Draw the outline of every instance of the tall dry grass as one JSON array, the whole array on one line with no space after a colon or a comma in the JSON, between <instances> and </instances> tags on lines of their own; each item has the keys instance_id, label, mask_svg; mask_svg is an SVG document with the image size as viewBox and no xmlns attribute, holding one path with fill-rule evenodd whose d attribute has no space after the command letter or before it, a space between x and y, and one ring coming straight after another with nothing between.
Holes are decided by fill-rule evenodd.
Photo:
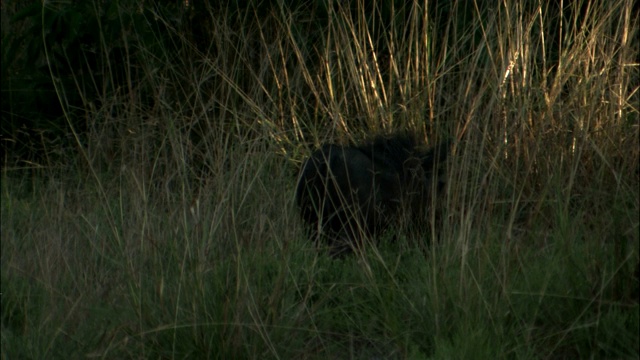
<instances>
[{"instance_id":1,"label":"tall dry grass","mask_svg":"<svg viewBox=\"0 0 640 360\"><path fill-rule=\"evenodd\" d=\"M273 7L268 13L210 10L211 42L200 47L179 30L166 34L177 47L167 49L164 59L151 55L140 65L127 56L129 88L105 93L98 108L86 108L89 134L79 134L77 152L62 169L32 178L7 167L2 183L2 353L7 358L95 357L332 358L545 358L564 357L629 358L638 354L638 85L640 77L637 61L638 23L632 0L567 2L564 14L544 3L506 2L493 5L453 2L449 19L428 3L416 2L404 7L367 9L362 1L348 8L336 2L323 9ZM348 142L399 129L412 129L429 145L443 138L457 138L447 172L447 191L437 206L443 210L443 223L424 236L424 244L382 242L362 256L333 261L306 240L293 200L297 167L314 146L327 141ZM154 18L172 29L169 19Z\"/></svg>"}]
</instances>

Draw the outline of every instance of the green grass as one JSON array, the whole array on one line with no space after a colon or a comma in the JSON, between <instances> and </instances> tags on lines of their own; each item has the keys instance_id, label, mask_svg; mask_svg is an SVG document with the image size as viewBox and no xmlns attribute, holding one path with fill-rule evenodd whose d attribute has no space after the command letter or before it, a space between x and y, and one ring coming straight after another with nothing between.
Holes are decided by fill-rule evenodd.
<instances>
[{"instance_id":1,"label":"green grass","mask_svg":"<svg viewBox=\"0 0 640 360\"><path fill-rule=\"evenodd\" d=\"M111 202L104 202L91 185L52 181L38 184L34 189L23 180L3 178L2 207L2 296L3 352L8 356L32 358L92 355L102 357L192 357L371 358L377 356L402 358L571 357L632 357L638 350L638 284L632 273L637 265L637 242L620 259L614 242L592 237L585 216L564 217L561 209L551 212L553 227L534 225L512 241L505 239L504 222L495 220L466 232L453 226L425 253L413 243L384 244L361 255L336 260L317 250L305 239L292 207L290 191L266 192L291 180L284 166L275 178L258 169L252 186L230 183L227 204L202 203L200 210L176 209L143 200L129 185L106 191L115 195ZM619 208L615 201L605 213L614 218L636 210ZM203 199L216 197L203 188ZM267 159L272 154L253 154ZM113 225L106 219L114 213ZM215 211L222 206L226 214Z\"/></svg>"},{"instance_id":2,"label":"green grass","mask_svg":"<svg viewBox=\"0 0 640 360\"><path fill-rule=\"evenodd\" d=\"M336 12L312 47L304 28L314 13L287 9L241 22L242 33L229 13L210 13L215 30L209 50L195 49L179 31L166 35L181 46L164 50L180 56L169 62L151 56L134 71L128 89L101 98L100 108L85 108L89 129L74 154L25 170L21 160L3 167L1 191L1 225L2 358L257 358L421 359L560 358L637 358L640 350L638 265L639 223L638 63L634 63L639 28L630 1L594 2L581 26L566 22L560 47L553 47L548 30L558 19L543 12L523 10L517 1L493 12L451 18L449 27L425 28L418 4L406 23L394 19L383 52L367 41L374 26L343 9ZM417 240L391 234L362 253L335 260L308 241L293 200L297 167L314 146L324 141L346 141L396 129L412 129L430 143L449 136L458 139L447 168L447 189L439 204L443 223ZM573 2L574 10L587 3Z\"/></svg>"}]
</instances>

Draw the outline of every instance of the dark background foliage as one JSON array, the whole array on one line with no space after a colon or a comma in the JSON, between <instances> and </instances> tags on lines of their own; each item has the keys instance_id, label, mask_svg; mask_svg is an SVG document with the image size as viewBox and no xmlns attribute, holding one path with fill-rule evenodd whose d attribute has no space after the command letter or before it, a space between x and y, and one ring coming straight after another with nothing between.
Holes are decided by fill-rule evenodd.
<instances>
[{"instance_id":1,"label":"dark background foliage","mask_svg":"<svg viewBox=\"0 0 640 360\"><path fill-rule=\"evenodd\" d=\"M179 66L189 66L194 54L204 58L227 50L215 45L216 30L211 19L226 17L229 23L242 24L237 30L245 38L255 38L255 44L249 44L248 55L238 63L238 77L232 80L243 90L255 87L255 77L248 75L260 68L260 31L268 30L264 20L271 14L286 11L300 16L290 26L306 62L316 61L314 55L322 46L318 44L329 25L329 13L346 9L354 18L367 22L383 73L388 71L388 60L391 53L389 35L391 25L398 34L408 31L403 25L412 16L408 2L395 0L368 2L364 9L358 8L357 2L305 1L290 0L278 2L232 1L211 3L202 1L151 1L143 2L94 1L60 2L4 2L2 8L2 82L1 127L2 167L26 161L36 166L55 166L59 158L78 145L73 133L79 134L81 144L89 129L94 126L90 114L98 109L106 111L101 103L106 99L137 96L140 107L136 111L142 119L161 101L168 103L193 102L193 92L207 92L207 84L191 92L178 89L178 83L190 83L184 79L175 79L176 89L168 91L168 99L163 99L144 77L154 76L154 63L175 63ZM473 17L496 10L493 2L427 1L430 26L438 41L433 48L436 60L448 45L465 43L470 49L483 38L480 29L467 26ZM560 2L550 2L542 11L563 16L562 21L548 23L553 28L541 30L557 35L549 37L550 68L559 55L556 49L562 35L560 23L573 24L579 19L569 10L560 9ZM194 125L189 130L195 143L207 135L208 129ZM312 100L303 103L307 118L315 117ZM448 108L457 100L439 96L442 108ZM224 119L224 110L214 105L209 110L217 116ZM120 116L120 109L110 108L112 113L98 121ZM453 75L467 70L459 68L448 71ZM456 93L447 87L440 89L444 93ZM543 76L551 76L553 71L545 71ZM533 14L537 8L533 6L528 11ZM457 86L451 80L448 87ZM308 99L308 93L299 95Z\"/></svg>"},{"instance_id":2,"label":"dark background foliage","mask_svg":"<svg viewBox=\"0 0 640 360\"><path fill-rule=\"evenodd\" d=\"M87 132L87 112L100 108L100 101L113 95L130 92L131 79L143 75L139 72L141 62L153 57L148 55L166 56L165 52L158 51L170 43L165 23L157 21L158 16L165 16L169 21L178 21L179 17L171 16L182 9L177 3L167 3L160 6L114 1L47 2L44 6L40 1L28 3L14 2L3 4L2 25L2 148L4 155L3 164L20 159L40 163L49 155L59 150L73 148L75 144L71 129L82 135ZM150 105L153 100L149 98L144 102Z\"/></svg>"}]
</instances>

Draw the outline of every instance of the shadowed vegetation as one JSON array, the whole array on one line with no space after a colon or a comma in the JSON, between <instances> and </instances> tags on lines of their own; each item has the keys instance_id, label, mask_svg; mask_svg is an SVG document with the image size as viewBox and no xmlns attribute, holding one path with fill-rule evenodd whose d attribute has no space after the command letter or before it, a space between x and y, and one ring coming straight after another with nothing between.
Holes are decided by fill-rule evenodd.
<instances>
[{"instance_id":1,"label":"shadowed vegetation","mask_svg":"<svg viewBox=\"0 0 640 360\"><path fill-rule=\"evenodd\" d=\"M165 4L110 2L2 2L2 33L1 316L2 358L337 358L341 359L562 358L636 358L639 351L638 270L640 168L639 119L638 13L631 0L544 2L401 2L392 0L373 2L249 2L211 5L196 1ZM456 139L447 160L442 192L435 202L439 215L428 214L424 231L409 235L392 227L357 254L335 260L309 241L294 198L301 164L322 144L360 144L375 136L403 131L414 134L419 143L431 147L443 139Z\"/></svg>"}]
</instances>

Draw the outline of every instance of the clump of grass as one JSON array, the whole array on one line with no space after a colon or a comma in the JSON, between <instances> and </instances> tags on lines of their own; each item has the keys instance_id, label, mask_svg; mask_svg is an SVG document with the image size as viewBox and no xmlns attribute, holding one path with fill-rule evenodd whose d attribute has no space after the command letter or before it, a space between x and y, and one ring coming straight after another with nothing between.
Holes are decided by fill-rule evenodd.
<instances>
[{"instance_id":1,"label":"clump of grass","mask_svg":"<svg viewBox=\"0 0 640 360\"><path fill-rule=\"evenodd\" d=\"M352 9L333 4L324 10L278 7L264 16L221 8L208 11L213 32L210 48L196 48L179 30L167 35L180 47L163 49L171 61L153 58L131 73L128 90L100 99L101 109L87 108L90 133L66 169L32 177L6 166L2 175L2 357L129 357L312 358L633 357L639 352L638 274L638 70L633 46L639 37L631 1L572 2L563 14L546 5L517 2L463 11L455 1L450 8L426 8L417 3L390 10L375 7L370 14L362 1ZM438 206L443 212L440 227L424 234L424 245L399 239L367 248L363 253L335 261L306 240L293 200L297 165L313 146L328 140L343 142L397 129L411 129L430 143L445 136L458 138L448 168L446 194ZM149 99L139 89L155 89Z\"/></svg>"}]
</instances>

